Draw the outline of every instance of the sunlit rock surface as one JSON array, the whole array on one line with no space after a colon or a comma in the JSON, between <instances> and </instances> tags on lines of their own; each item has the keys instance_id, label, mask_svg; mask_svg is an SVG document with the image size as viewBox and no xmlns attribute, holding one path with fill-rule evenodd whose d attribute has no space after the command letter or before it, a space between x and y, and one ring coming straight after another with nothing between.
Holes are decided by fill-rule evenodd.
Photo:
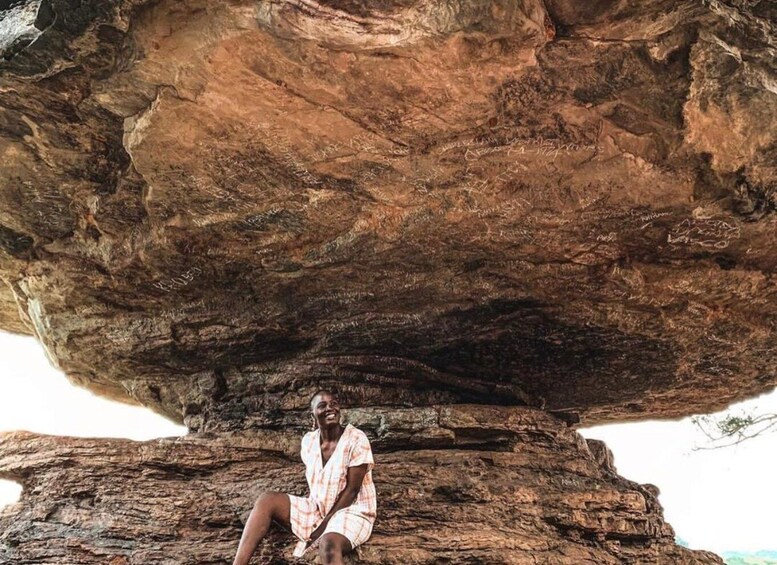
<instances>
[{"instance_id":1,"label":"sunlit rock surface","mask_svg":"<svg viewBox=\"0 0 777 565\"><path fill-rule=\"evenodd\" d=\"M310 394L319 385L336 386L352 405L406 408L462 404L530 406L552 412L567 422L600 423L710 411L775 387L777 218L777 5L766 0L627 0L275 1L244 2L30 0L0 5L0 328L35 335L71 380L105 396L149 406L201 433L218 434L299 426Z\"/></svg>"}]
</instances>

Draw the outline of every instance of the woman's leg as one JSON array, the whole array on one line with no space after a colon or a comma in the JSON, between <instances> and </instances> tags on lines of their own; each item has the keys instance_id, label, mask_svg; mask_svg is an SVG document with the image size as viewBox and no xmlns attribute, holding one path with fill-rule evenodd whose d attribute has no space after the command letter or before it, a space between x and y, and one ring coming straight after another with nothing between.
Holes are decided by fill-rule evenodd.
<instances>
[{"instance_id":1,"label":"woman's leg","mask_svg":"<svg viewBox=\"0 0 777 565\"><path fill-rule=\"evenodd\" d=\"M325 534L320 538L319 553L323 565L342 565L344 555L351 551L351 545L349 539L338 533L331 532Z\"/></svg>"},{"instance_id":2,"label":"woman's leg","mask_svg":"<svg viewBox=\"0 0 777 565\"><path fill-rule=\"evenodd\" d=\"M259 543L268 532L272 520L276 520L286 528L291 529L290 520L290 502L287 494L278 492L265 492L256 501L244 528L238 549L233 565L248 565L251 558Z\"/></svg>"}]
</instances>

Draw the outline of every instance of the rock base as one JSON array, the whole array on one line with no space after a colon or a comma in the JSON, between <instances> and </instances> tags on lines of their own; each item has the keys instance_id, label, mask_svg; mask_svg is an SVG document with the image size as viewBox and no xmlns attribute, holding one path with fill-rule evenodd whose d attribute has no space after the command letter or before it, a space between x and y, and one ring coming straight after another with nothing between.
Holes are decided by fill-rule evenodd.
<instances>
[{"instance_id":1,"label":"rock base","mask_svg":"<svg viewBox=\"0 0 777 565\"><path fill-rule=\"evenodd\" d=\"M371 539L350 559L350 563L397 564L483 563L548 565L659 564L723 564L716 556L675 546L673 529L664 522L655 487L633 483L615 474L602 443L589 443L556 418L536 409L471 405L422 408L351 410L344 416L370 435L376 457L375 478L379 499L379 516ZM131 565L230 564L254 498L267 489L306 495L303 468L298 455L299 433L256 430L236 433L204 434L142 442L113 439L62 438L18 432L0 437L0 475L25 485L21 500L0 514L0 564ZM252 563L292 563L293 538L278 528L262 543Z\"/></svg>"}]
</instances>

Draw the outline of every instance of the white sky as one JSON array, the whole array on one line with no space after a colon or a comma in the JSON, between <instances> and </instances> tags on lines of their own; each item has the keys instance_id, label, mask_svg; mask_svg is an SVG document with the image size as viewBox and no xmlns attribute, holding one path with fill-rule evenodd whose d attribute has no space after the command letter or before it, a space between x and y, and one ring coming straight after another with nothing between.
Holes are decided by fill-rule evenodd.
<instances>
[{"instance_id":1,"label":"white sky","mask_svg":"<svg viewBox=\"0 0 777 565\"><path fill-rule=\"evenodd\" d=\"M661 492L659 499L664 509L664 516L673 527L677 536L684 539L692 548L710 550L715 552L777 550L777 489L774 484L775 458L777 451L777 433L767 433L734 446L710 450L693 450L711 445L689 418L678 422L645 422L604 426L580 430L585 437L603 440L612 451L618 473L633 481L657 485ZM773 392L755 399L734 405L726 413L777 413L777 393Z\"/></svg>"},{"instance_id":2,"label":"white sky","mask_svg":"<svg viewBox=\"0 0 777 565\"><path fill-rule=\"evenodd\" d=\"M665 516L677 534L695 548L717 551L752 551L777 549L774 514L777 510L777 490L774 486L774 460L772 454L777 452L777 432L749 440L735 447L709 451L693 451L694 446L706 445L704 437L688 419L680 422L650 422L604 426L581 431L585 437L603 439L613 451L618 472L630 480L658 485ZM187 430L146 409L111 402L71 385L64 375L50 365L40 345L34 339L0 332L0 431L23 429L48 434L97 437L122 437L140 440L185 434ZM764 412L777 412L777 392L737 406L754 407ZM0 480L0 506L16 500L21 489L13 483Z\"/></svg>"}]
</instances>

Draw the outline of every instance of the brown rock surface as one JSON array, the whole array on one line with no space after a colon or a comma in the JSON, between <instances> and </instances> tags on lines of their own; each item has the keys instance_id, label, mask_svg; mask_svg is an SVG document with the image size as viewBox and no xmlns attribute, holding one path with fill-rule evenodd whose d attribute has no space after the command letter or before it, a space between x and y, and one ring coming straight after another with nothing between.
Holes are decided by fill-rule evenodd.
<instances>
[{"instance_id":1,"label":"brown rock surface","mask_svg":"<svg viewBox=\"0 0 777 565\"><path fill-rule=\"evenodd\" d=\"M437 400L512 403L526 394L548 409L580 413L585 422L676 416L716 408L774 387L775 313L775 167L777 163L774 10L770 2L568 2L564 0L327 2L105 2L79 5L43 0L6 9L0 67L0 275L7 285L0 323L11 331L33 331L73 381L114 397L143 403L180 420L187 415L186 389L229 368L226 388L256 387L271 381L286 392L327 373L372 375L377 397L415 382Z\"/></svg>"},{"instance_id":2,"label":"brown rock surface","mask_svg":"<svg viewBox=\"0 0 777 565\"><path fill-rule=\"evenodd\" d=\"M349 417L372 436L377 455L374 476L378 487L380 516L371 539L352 562L382 564L492 563L546 565L663 564L721 564L714 555L674 546L672 529L663 522L654 491L621 478L596 462L582 437L551 416L533 409L467 406L352 411ZM221 564L231 562L247 511L260 491L271 488L303 494L306 488L298 456L299 435L266 431L213 435L194 434L183 438L141 442L60 438L21 433L0 436L0 475L22 481L27 495L0 517L0 562L19 564ZM254 561L258 563L291 563L292 537L278 530L261 546Z\"/></svg>"},{"instance_id":3,"label":"brown rock surface","mask_svg":"<svg viewBox=\"0 0 777 565\"><path fill-rule=\"evenodd\" d=\"M19 0L0 3L0 328L35 335L71 380L105 396L145 405L189 426L197 435L181 444L182 457L258 430L299 429L308 394L318 385L336 385L354 406L402 407L417 415L442 404L530 405L585 424L706 412L775 387L777 224L777 6L768 0L444 0L273 0L220 2L153 0ZM26 492L19 532L48 521ZM645 560L657 558L648 541L669 552L669 539L658 525L642 538ZM608 551L609 542L582 536L570 551ZM50 447L51 460L24 477L57 472L58 449ZM7 454L45 440L7 437ZM124 542L134 552L152 539L139 531ZM461 502L458 512L478 521L478 502ZM134 453L131 443L113 442L100 449ZM429 541L431 556L445 551L442 538ZM657 509L645 507L643 519L657 525ZM640 563L632 538L625 556ZM402 451L406 464L425 454ZM110 483L108 463L95 475ZM534 508L557 508L544 498ZM448 471L434 471L442 486Z\"/></svg>"}]
</instances>

